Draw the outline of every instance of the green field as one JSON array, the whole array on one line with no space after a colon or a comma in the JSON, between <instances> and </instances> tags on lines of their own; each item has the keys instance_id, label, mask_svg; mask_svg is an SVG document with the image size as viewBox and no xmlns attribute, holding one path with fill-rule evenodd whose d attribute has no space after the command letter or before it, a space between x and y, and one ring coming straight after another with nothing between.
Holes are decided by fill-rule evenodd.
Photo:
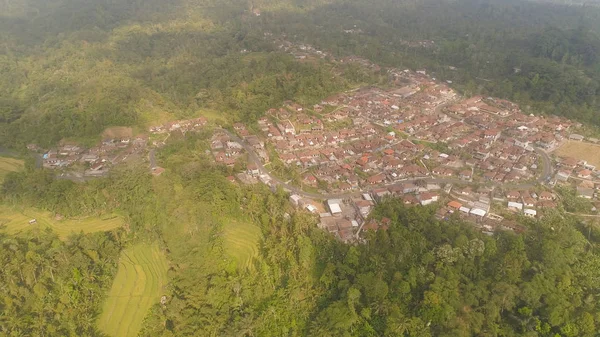
<instances>
[{"instance_id":1,"label":"green field","mask_svg":"<svg viewBox=\"0 0 600 337\"><path fill-rule=\"evenodd\" d=\"M140 330L144 319L152 305L158 302L163 293L163 288L167 281L167 262L166 258L157 245L139 244L123 251L120 258L118 271L102 310L98 325L101 331L112 337L121 337L136 336Z\"/></svg>"},{"instance_id":2,"label":"green field","mask_svg":"<svg viewBox=\"0 0 600 337\"><path fill-rule=\"evenodd\" d=\"M240 267L245 268L252 268L252 261L258 254L258 242L261 236L260 230L257 226L246 223L242 223L235 221L228 221L224 226L224 244L226 252L235 259Z\"/></svg>"},{"instance_id":3,"label":"green field","mask_svg":"<svg viewBox=\"0 0 600 337\"><path fill-rule=\"evenodd\" d=\"M99 217L87 217L79 219L74 219L56 220L50 212L40 210L32 208L19 208L0 205L0 229L10 234L15 234L35 228L51 228L63 239L67 238L70 234L82 232L87 233L102 231L108 231L119 227L123 225L123 218L117 215L112 214ZM36 224L29 224L29 220L36 220Z\"/></svg>"},{"instance_id":4,"label":"green field","mask_svg":"<svg viewBox=\"0 0 600 337\"><path fill-rule=\"evenodd\" d=\"M16 159L14 158L4 157L0 157L0 183L3 181L5 176L10 172L14 172L19 170L22 169L22 168L24 164L23 160Z\"/></svg>"}]
</instances>

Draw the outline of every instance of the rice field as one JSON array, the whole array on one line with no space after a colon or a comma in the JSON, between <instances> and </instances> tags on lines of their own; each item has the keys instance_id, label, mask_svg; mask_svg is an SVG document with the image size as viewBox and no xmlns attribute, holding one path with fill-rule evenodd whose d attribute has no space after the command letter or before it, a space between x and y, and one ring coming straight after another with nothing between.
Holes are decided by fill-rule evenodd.
<instances>
[{"instance_id":1,"label":"rice field","mask_svg":"<svg viewBox=\"0 0 600 337\"><path fill-rule=\"evenodd\" d=\"M62 239L66 239L70 234L83 232L88 233L100 231L109 231L123 225L123 218L117 215L111 214L98 217L88 217L77 219L56 220L53 215L49 212L33 208L22 208L0 205L0 230L4 231L9 234L17 234L35 228L51 228ZM35 223L30 224L30 221L35 219Z\"/></svg>"},{"instance_id":2,"label":"rice field","mask_svg":"<svg viewBox=\"0 0 600 337\"><path fill-rule=\"evenodd\" d=\"M235 259L239 267L245 269L252 268L252 261L258 254L258 243L261 236L260 228L254 225L247 223L243 223L235 221L229 221L224 226L224 247L226 252Z\"/></svg>"},{"instance_id":3,"label":"rice field","mask_svg":"<svg viewBox=\"0 0 600 337\"><path fill-rule=\"evenodd\" d=\"M13 172L21 170L24 164L23 160L16 159L14 158L4 157L0 157L0 182L1 184L4 179L4 178L9 172Z\"/></svg>"},{"instance_id":4,"label":"rice field","mask_svg":"<svg viewBox=\"0 0 600 337\"><path fill-rule=\"evenodd\" d=\"M139 244L123 251L120 258L118 271L104 305L98 323L98 328L109 336L116 337L130 337L137 336L142 326L144 319L152 305L159 302L160 298L163 294L163 288L167 282L167 260L165 256L160 250L158 244Z\"/></svg>"}]
</instances>

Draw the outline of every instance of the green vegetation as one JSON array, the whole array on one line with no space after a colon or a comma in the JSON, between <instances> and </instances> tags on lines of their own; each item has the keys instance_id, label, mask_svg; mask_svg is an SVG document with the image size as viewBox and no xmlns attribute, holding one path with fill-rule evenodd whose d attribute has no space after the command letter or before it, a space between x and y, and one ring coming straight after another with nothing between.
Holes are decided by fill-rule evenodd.
<instances>
[{"instance_id":1,"label":"green vegetation","mask_svg":"<svg viewBox=\"0 0 600 337\"><path fill-rule=\"evenodd\" d=\"M284 33L288 36L297 36L299 42L312 44L319 48L333 51L337 55L359 55L382 65L402 68L425 69L437 79L453 81L453 86L468 95L489 94L515 100L527 111L555 114L600 126L600 115L596 113L599 107L600 79L600 7L554 5L515 0L501 2L470 0L443 2L428 0L418 2L383 0L368 2L351 0L330 2L310 12L275 12L262 20L266 29L275 34ZM419 47L416 42L433 39L434 44L429 47ZM362 32L351 34L342 31L354 27Z\"/></svg>"},{"instance_id":2,"label":"green vegetation","mask_svg":"<svg viewBox=\"0 0 600 337\"><path fill-rule=\"evenodd\" d=\"M260 336L473 336L594 336L600 325L597 314L600 308L594 299L599 290L600 265L600 230L557 212L539 221L519 219L528 230L522 235L499 231L490 237L455 218L441 222L434 218L435 208L425 207L406 208L399 199L391 199L376 207L373 218L387 217L392 220L389 230L369 234L366 243L352 246L339 243L317 227L313 215L292 210L287 194L280 190L273 192L262 185L240 186L226 180L229 170L212 164L204 152L210 134L190 134L173 140L159 152L160 163L170 173L153 179L145 168L124 168L101 182L78 185L52 179L39 179L39 172L30 170L8 175L3 188L4 202L36 203L52 213L67 206L50 191L58 191L65 196L78 192L82 199L102 198L94 212L120 211L129 225L126 231L91 234L78 238L119 237L130 247L123 251L120 270L98 322L104 331L114 335L133 334L141 325L140 336L200 336L245 334ZM165 247L170 268L168 282L164 277L166 262L155 245L151 250L143 243L157 240ZM22 182L35 181L37 188L48 194L28 194ZM90 209L80 202L66 209L83 213ZM161 292L168 298L164 306L155 302ZM100 302L86 309L100 313ZM35 309L24 309L24 315L36 315ZM117 249L112 256L115 273ZM152 296L135 297L148 291ZM110 278L103 281L107 291Z\"/></svg>"},{"instance_id":3,"label":"green vegetation","mask_svg":"<svg viewBox=\"0 0 600 337\"><path fill-rule=\"evenodd\" d=\"M0 221L6 226L0 233L2 268L0 275L0 334L11 336L129 336L249 336L487 336L592 337L600 330L600 229L557 211L538 221L519 219L527 229L522 235L502 231L487 237L455 217L440 223L430 207L405 208L399 200L389 200L376 207L372 217L392 219L388 230L369 234L365 244L343 245L315 226L314 216L291 209L286 192L259 186L239 186L224 179L234 170L214 165L206 153L210 132L173 136L156 155L166 174L152 178L146 166L124 166L113 169L110 177L80 184L55 178L56 173L1 159ZM95 142L106 128L119 126L142 130L150 124L203 115L218 123L251 122L288 99L309 107L328 95L363 84L380 83L387 73L367 74L356 65L336 64L327 59L299 61L271 42L281 36L331 52L336 56L359 55L385 66L423 68L440 80L449 80L465 94L490 94L517 100L527 112L555 113L600 126L600 8L563 6L516 1L461 0L457 1L328 0L246 1L236 0L166 1L16 0L0 4L0 145L18 149L31 142L50 147L66 137ZM581 211L586 206L570 190L560 192L565 210ZM273 169L283 176L300 179L274 158ZM423 40L436 40L430 47L414 46ZM167 297L165 305L157 303L162 293ZM249 9L261 9L261 16L252 15ZM55 213L70 220L54 220Z\"/></svg>"},{"instance_id":4,"label":"green vegetation","mask_svg":"<svg viewBox=\"0 0 600 337\"><path fill-rule=\"evenodd\" d=\"M253 260L258 257L258 245L261 234L260 228L250 223L241 223L232 219L228 219L224 221L223 229L224 235L224 248L226 252L234 258L241 268L252 268Z\"/></svg>"},{"instance_id":5,"label":"green vegetation","mask_svg":"<svg viewBox=\"0 0 600 337\"><path fill-rule=\"evenodd\" d=\"M14 172L18 171L22 169L24 165L24 161L18 159L6 157L0 157L0 183L3 181L5 176L10 172Z\"/></svg>"},{"instance_id":6,"label":"green vegetation","mask_svg":"<svg viewBox=\"0 0 600 337\"><path fill-rule=\"evenodd\" d=\"M37 229L21 235L13 236L0 232L0 259L2 263L2 272L0 276L1 291L0 334L6 336L102 336L96 328L95 319L99 312L98 302L102 300L115 272L120 246L113 235L103 232L86 235L74 235L65 241L61 240L50 230Z\"/></svg>"},{"instance_id":7,"label":"green vegetation","mask_svg":"<svg viewBox=\"0 0 600 337\"><path fill-rule=\"evenodd\" d=\"M110 336L128 337L136 336L141 328L143 320L151 306L159 301L167 280L167 260L157 244L138 244L122 251L119 261L119 268L103 307L102 314L98 321L98 328Z\"/></svg>"},{"instance_id":8,"label":"green vegetation","mask_svg":"<svg viewBox=\"0 0 600 337\"><path fill-rule=\"evenodd\" d=\"M49 211L43 211L33 208L25 208L11 207L0 205L0 230L4 230L9 234L15 234L33 230L42 230L48 228L52 229L62 240L67 239L71 234L88 233L103 231L110 231L118 228L123 225L123 218L117 215L108 214L101 216L88 216L77 219L57 220ZM35 220L35 223L30 224L30 220Z\"/></svg>"}]
</instances>

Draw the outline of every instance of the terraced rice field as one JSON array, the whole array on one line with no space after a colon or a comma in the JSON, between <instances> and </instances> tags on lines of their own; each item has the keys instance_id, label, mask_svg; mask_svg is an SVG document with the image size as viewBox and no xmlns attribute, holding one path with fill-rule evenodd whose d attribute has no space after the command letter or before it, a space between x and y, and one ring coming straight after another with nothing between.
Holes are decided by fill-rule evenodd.
<instances>
[{"instance_id":1,"label":"terraced rice field","mask_svg":"<svg viewBox=\"0 0 600 337\"><path fill-rule=\"evenodd\" d=\"M0 157L0 184L4 179L4 178L9 172L13 172L21 170L24 164L25 163L21 160L7 157Z\"/></svg>"},{"instance_id":2,"label":"terraced rice field","mask_svg":"<svg viewBox=\"0 0 600 337\"><path fill-rule=\"evenodd\" d=\"M117 215L111 214L98 217L88 217L77 219L56 220L51 213L37 209L31 208L23 208L11 207L4 205L0 205L0 230L4 231L10 234L15 234L35 228L50 228L57 233L61 239L66 239L70 234L82 232L87 233L102 231L108 231L119 227L123 225L123 218ZM36 223L30 225L29 221L35 219Z\"/></svg>"},{"instance_id":3,"label":"terraced rice field","mask_svg":"<svg viewBox=\"0 0 600 337\"><path fill-rule=\"evenodd\" d=\"M167 280L167 260L157 244L139 244L123 251L119 261L119 268L98 322L99 329L108 335L114 337L125 337L136 336L140 330L144 319L152 305L159 301Z\"/></svg>"},{"instance_id":4,"label":"terraced rice field","mask_svg":"<svg viewBox=\"0 0 600 337\"><path fill-rule=\"evenodd\" d=\"M226 252L234 258L237 262L239 267L244 268L252 268L252 261L258 254L258 242L261 236L260 230L257 226L247 223L242 223L235 221L228 221L224 227L224 244Z\"/></svg>"}]
</instances>

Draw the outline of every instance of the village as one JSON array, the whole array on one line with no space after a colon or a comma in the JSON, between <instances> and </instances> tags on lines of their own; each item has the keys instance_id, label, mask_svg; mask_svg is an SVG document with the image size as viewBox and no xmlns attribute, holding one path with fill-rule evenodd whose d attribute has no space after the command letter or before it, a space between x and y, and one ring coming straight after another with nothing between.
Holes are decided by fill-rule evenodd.
<instances>
[{"instance_id":1,"label":"village","mask_svg":"<svg viewBox=\"0 0 600 337\"><path fill-rule=\"evenodd\" d=\"M257 161L249 160L247 172L238 175L239 180L245 182L260 181L271 186L281 185L291 193L290 202L319 216L319 226L346 242L358 240L362 232L387 228L386 220L378 222L368 217L376 203L388 197L399 198L407 205L441 204L436 216L440 219L447 219L454 213L473 222L486 233L492 233L495 229L522 230L514 221L515 215L536 218L558 206L560 197L552 188L557 183L568 183L577 178L577 197L595 201L600 184L596 182L600 174L595 167L584 160L562 156L552 159L549 155L567 141L584 141L584 137L574 133L582 126L565 118L525 115L515 103L491 97L462 98L447 85L427 75L425 70L414 71L389 69L392 89L366 87L330 97L315 105L309 107L286 101L283 107L270 109L258 122L259 134L252 134L244 124L235 124L232 129L243 141L235 142L234 149L241 143ZM301 60L311 57L332 57L326 53L304 45L297 47L287 43L279 46ZM300 177L275 177L266 167L280 162ZM339 62L356 62L369 69L380 70L377 66L359 58L347 58ZM222 152L217 152L215 159L223 163ZM590 212L597 208L590 203ZM230 137L221 132L218 137Z\"/></svg>"},{"instance_id":2,"label":"village","mask_svg":"<svg viewBox=\"0 0 600 337\"><path fill-rule=\"evenodd\" d=\"M55 148L45 150L34 144L27 145L29 151L40 153L40 166L61 172L60 177L77 181L93 178L106 177L109 173L112 167L125 162L144 159L149 146L160 147L165 141L152 141L148 135L140 134L134 137L130 130L119 134L108 134L95 146L87 148L74 142L63 141ZM167 135L174 131L187 132L197 131L207 123L206 119L201 117L195 119L170 122L163 125L153 126L148 130L151 135ZM153 174L158 175L164 170L152 164Z\"/></svg>"},{"instance_id":3,"label":"village","mask_svg":"<svg viewBox=\"0 0 600 337\"><path fill-rule=\"evenodd\" d=\"M306 106L290 101L269 110L254 125L234 124L229 129L210 125L205 117L175 121L147 128L150 136L107 138L95 147L86 149L74 144L66 144L43 152L43 167L63 171L79 167L85 177L104 177L114 165L148 152L153 175L161 175L165 170L155 164L154 149L161 147L173 132L183 133L211 129L210 150L215 162L242 171L227 178L234 183L251 184L260 182L273 187L280 186L290 192L290 203L315 214L320 227L347 243L359 240L364 232L387 229L389 219L377 221L368 217L376 204L386 198L397 198L407 205L440 205L435 216L442 221L457 216L467 219L487 234L499 228L517 231L523 230L514 220L519 216L539 218L548 210L557 209L562 197L554 189L557 184L572 186L578 197L589 201L589 212L595 212L600 206L596 198L600 185L600 172L593 163L557 150L569 141L590 144L600 142L576 133L581 125L564 118L526 114L515 103L492 97L462 97L445 83L435 79L424 70L387 69L390 84L386 88L364 87L331 96L314 105ZM308 46L279 41L279 48L302 60L312 57L333 59L331 55ZM362 58L349 57L332 62L354 62L368 70L381 71L380 67Z\"/></svg>"}]
</instances>

